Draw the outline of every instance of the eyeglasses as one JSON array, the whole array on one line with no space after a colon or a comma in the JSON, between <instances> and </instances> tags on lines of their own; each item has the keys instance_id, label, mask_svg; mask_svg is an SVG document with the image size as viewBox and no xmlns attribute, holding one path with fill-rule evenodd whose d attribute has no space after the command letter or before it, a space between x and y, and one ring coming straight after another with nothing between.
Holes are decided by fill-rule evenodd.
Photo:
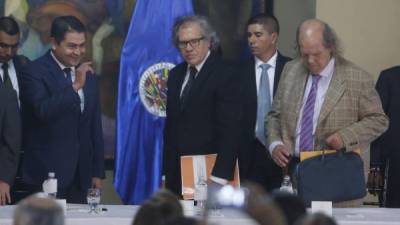
<instances>
[{"instance_id":1,"label":"eyeglasses","mask_svg":"<svg viewBox=\"0 0 400 225\"><path fill-rule=\"evenodd\" d=\"M196 48L200 45L200 41L204 39L204 37L201 37L199 38L186 41L179 41L178 44L178 48L180 49L184 49L188 47L186 46L190 45L191 48Z\"/></svg>"},{"instance_id":2,"label":"eyeglasses","mask_svg":"<svg viewBox=\"0 0 400 225\"><path fill-rule=\"evenodd\" d=\"M0 48L4 49L8 49L9 48L14 49L18 48L19 44L19 43L14 44L10 45L2 42L0 42Z\"/></svg>"}]
</instances>

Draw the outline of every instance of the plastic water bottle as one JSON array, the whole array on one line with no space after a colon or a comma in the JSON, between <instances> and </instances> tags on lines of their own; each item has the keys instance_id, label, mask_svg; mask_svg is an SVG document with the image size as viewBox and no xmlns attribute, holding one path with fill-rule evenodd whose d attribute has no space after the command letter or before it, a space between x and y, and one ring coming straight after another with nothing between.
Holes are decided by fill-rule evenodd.
<instances>
[{"instance_id":1,"label":"plastic water bottle","mask_svg":"<svg viewBox=\"0 0 400 225\"><path fill-rule=\"evenodd\" d=\"M55 173L53 172L49 172L48 175L48 179L46 179L43 183L42 188L43 186L43 192L47 194L49 197L56 198L57 192L57 179L55 177Z\"/></svg>"},{"instance_id":2,"label":"plastic water bottle","mask_svg":"<svg viewBox=\"0 0 400 225\"><path fill-rule=\"evenodd\" d=\"M285 175L283 181L281 185L280 190L281 191L287 192L292 194L296 194L295 189L294 191L292 183L290 177L291 176Z\"/></svg>"},{"instance_id":3,"label":"plastic water bottle","mask_svg":"<svg viewBox=\"0 0 400 225\"><path fill-rule=\"evenodd\" d=\"M203 179L199 179L199 180L195 185L195 186L194 200L197 202L196 209L198 215L203 215L205 211L207 198L207 184L205 180Z\"/></svg>"}]
</instances>

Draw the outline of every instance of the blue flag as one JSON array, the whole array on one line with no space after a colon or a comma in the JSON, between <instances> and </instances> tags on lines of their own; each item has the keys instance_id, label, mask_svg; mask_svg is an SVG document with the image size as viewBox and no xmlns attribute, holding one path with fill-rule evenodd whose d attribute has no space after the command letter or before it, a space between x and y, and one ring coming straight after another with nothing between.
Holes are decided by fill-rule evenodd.
<instances>
[{"instance_id":1,"label":"blue flag","mask_svg":"<svg viewBox=\"0 0 400 225\"><path fill-rule=\"evenodd\" d=\"M180 16L193 14L192 0L137 0L135 9L122 51L120 68L117 113L116 156L116 167L114 185L121 198L125 204L140 204L161 187L163 135L166 100L166 86L169 70L176 64L182 61L178 51L172 46L172 28L176 18Z\"/></svg>"}]
</instances>

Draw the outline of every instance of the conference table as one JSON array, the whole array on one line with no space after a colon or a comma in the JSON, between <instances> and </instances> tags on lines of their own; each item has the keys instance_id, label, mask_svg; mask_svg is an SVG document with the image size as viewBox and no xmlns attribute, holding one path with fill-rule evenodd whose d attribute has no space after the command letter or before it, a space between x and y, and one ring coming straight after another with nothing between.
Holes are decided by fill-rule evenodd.
<instances>
[{"instance_id":1,"label":"conference table","mask_svg":"<svg viewBox=\"0 0 400 225\"><path fill-rule=\"evenodd\" d=\"M103 211L97 214L89 214L87 205L83 205L69 204L67 208L66 225L130 225L135 214L140 206L118 205L102 205ZM337 220L339 225L393 225L395 224L400 225L400 209L374 208L333 208L333 217ZM209 224L234 225L256 225L255 222L244 214L236 210L222 209L219 214L210 216L208 220ZM16 206L4 206L0 208L0 225L12 225L12 216ZM192 209L186 209L185 214L192 217L195 213Z\"/></svg>"}]
</instances>

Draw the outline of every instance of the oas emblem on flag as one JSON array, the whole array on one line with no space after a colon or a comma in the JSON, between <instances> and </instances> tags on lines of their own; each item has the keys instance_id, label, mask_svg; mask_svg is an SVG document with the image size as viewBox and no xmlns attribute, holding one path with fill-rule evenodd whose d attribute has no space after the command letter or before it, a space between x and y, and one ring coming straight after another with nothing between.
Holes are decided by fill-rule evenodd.
<instances>
[{"instance_id":1,"label":"oas emblem on flag","mask_svg":"<svg viewBox=\"0 0 400 225\"><path fill-rule=\"evenodd\" d=\"M142 75L140 79L139 86L139 92L141 101L145 107L147 111L156 116L162 117L166 117L166 111L167 89L167 83L169 72L175 65L171 63L162 62L153 65L146 69Z\"/></svg>"}]
</instances>

